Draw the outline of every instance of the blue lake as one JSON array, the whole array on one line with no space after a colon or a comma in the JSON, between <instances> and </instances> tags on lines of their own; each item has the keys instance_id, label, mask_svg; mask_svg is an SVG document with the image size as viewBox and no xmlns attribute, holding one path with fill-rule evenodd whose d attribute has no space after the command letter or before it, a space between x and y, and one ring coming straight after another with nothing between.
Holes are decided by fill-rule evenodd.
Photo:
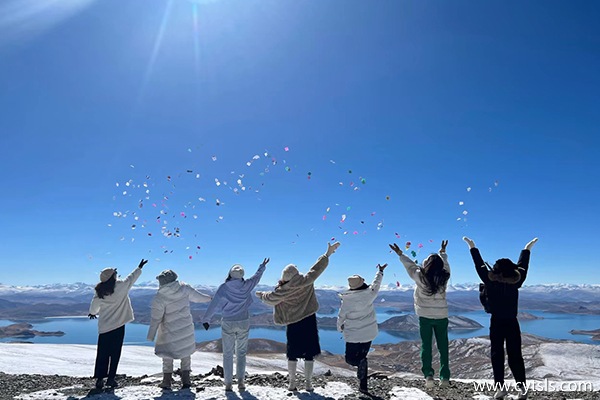
<instances>
[{"instance_id":1,"label":"blue lake","mask_svg":"<svg viewBox=\"0 0 600 400\"><path fill-rule=\"evenodd\" d=\"M569 334L570 329L592 330L600 328L600 315L585 315L559 314L529 311L533 314L544 318L544 319L521 322L521 328L523 332L556 339L568 339L584 343L599 344L591 340L590 336ZM34 343L91 344L97 344L97 321L86 318L49 318L45 320L33 322L34 329L41 331L63 331L66 335L58 337L36 337L25 340ZM481 323L485 328L474 330L449 332L449 339L474 337L488 334L489 322L489 315L482 311L459 314ZM342 336L338 331L320 328L319 333L322 349L338 354L344 354L345 344ZM132 344L153 346L146 339L148 326L131 323L126 326L125 344ZM285 342L285 329L252 328L250 332L250 338L265 338ZM418 334L403 334L381 331L374 342L375 344L392 343L407 340L418 340ZM219 326L208 330L200 329L196 330L196 342L218 339L222 336ZM382 322L395 315L382 313L378 315L378 321ZM14 322L0 319L0 326L6 326ZM15 338L2 338L0 342L15 342Z\"/></svg>"}]
</instances>

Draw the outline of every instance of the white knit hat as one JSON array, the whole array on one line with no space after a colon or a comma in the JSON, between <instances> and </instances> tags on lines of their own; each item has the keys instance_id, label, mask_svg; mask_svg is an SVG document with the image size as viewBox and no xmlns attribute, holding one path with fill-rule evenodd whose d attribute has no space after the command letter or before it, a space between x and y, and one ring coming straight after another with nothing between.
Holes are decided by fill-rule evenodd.
<instances>
[{"instance_id":1,"label":"white knit hat","mask_svg":"<svg viewBox=\"0 0 600 400\"><path fill-rule=\"evenodd\" d=\"M102 270L100 274L100 280L101 282L105 282L109 280L113 275L117 273L117 270L114 268L106 268Z\"/></svg>"},{"instance_id":2,"label":"white knit hat","mask_svg":"<svg viewBox=\"0 0 600 400\"><path fill-rule=\"evenodd\" d=\"M243 266L239 264L234 264L231 268L229 272L229 277L235 279L242 279L244 276L244 271L245 273Z\"/></svg>"},{"instance_id":3,"label":"white knit hat","mask_svg":"<svg viewBox=\"0 0 600 400\"><path fill-rule=\"evenodd\" d=\"M282 281L287 282L291 280L295 275L299 274L299 272L296 266L292 264L289 264L284 268L282 272L281 279Z\"/></svg>"},{"instance_id":4,"label":"white knit hat","mask_svg":"<svg viewBox=\"0 0 600 400\"><path fill-rule=\"evenodd\" d=\"M365 280L359 275L353 275L349 277L348 278L348 282L350 289L357 289L361 287L364 284Z\"/></svg>"}]
</instances>

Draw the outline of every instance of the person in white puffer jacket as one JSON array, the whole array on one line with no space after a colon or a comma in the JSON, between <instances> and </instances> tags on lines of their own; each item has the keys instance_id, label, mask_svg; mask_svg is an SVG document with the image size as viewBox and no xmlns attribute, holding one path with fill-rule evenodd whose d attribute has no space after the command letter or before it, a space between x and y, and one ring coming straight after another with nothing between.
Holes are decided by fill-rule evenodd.
<instances>
[{"instance_id":1,"label":"person in white puffer jacket","mask_svg":"<svg viewBox=\"0 0 600 400\"><path fill-rule=\"evenodd\" d=\"M152 302L151 319L147 337L149 341L155 341L155 354L163 359L163 379L159 386L164 389L171 388L173 369L173 363L175 359L181 360L181 377L183 389L191 387L190 373L191 369L191 355L195 352L196 346L194 326L190 310L190 302L202 303L211 301L211 297L196 290L188 284L177 281L178 275L173 270L164 270L156 277L159 282L159 289Z\"/></svg>"},{"instance_id":2,"label":"person in white puffer jacket","mask_svg":"<svg viewBox=\"0 0 600 400\"><path fill-rule=\"evenodd\" d=\"M383 273L388 264L382 265L378 264L376 276L370 286L366 284L364 279L359 274L348 277L349 290L340 294L341 304L337 320L337 329L342 332L346 343L345 359L348 364L358 367L357 374L359 381L359 390L363 393L368 393L367 379L368 375L368 365L367 356L372 342L378 334L378 329L375 310L373 304L378 294L382 281Z\"/></svg>"}]
</instances>

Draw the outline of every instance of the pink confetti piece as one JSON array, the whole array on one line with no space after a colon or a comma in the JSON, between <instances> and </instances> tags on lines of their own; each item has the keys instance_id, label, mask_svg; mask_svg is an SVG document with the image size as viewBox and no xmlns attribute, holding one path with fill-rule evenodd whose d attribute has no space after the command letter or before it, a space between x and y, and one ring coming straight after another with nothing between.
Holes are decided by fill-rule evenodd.
<instances>
[{"instance_id":1,"label":"pink confetti piece","mask_svg":"<svg viewBox=\"0 0 600 400\"><path fill-rule=\"evenodd\" d=\"M418 248L423 248L423 244L421 243L419 243L418 246Z\"/></svg>"},{"instance_id":2,"label":"pink confetti piece","mask_svg":"<svg viewBox=\"0 0 600 400\"><path fill-rule=\"evenodd\" d=\"M289 147L285 146L287 147L284 147L284 149L287 153L289 151Z\"/></svg>"},{"instance_id":3,"label":"pink confetti piece","mask_svg":"<svg viewBox=\"0 0 600 400\"><path fill-rule=\"evenodd\" d=\"M395 236L398 238L400 238L400 236L396 231Z\"/></svg>"},{"instance_id":4,"label":"pink confetti piece","mask_svg":"<svg viewBox=\"0 0 600 400\"><path fill-rule=\"evenodd\" d=\"M358 231L354 231L353 233L354 235L358 235L359 232Z\"/></svg>"},{"instance_id":5,"label":"pink confetti piece","mask_svg":"<svg viewBox=\"0 0 600 400\"><path fill-rule=\"evenodd\" d=\"M331 241L335 241L335 237L331 237L330 241L331 239Z\"/></svg>"},{"instance_id":6,"label":"pink confetti piece","mask_svg":"<svg viewBox=\"0 0 600 400\"><path fill-rule=\"evenodd\" d=\"M327 217L326 215L323 215L322 218L323 221L325 221Z\"/></svg>"}]
</instances>

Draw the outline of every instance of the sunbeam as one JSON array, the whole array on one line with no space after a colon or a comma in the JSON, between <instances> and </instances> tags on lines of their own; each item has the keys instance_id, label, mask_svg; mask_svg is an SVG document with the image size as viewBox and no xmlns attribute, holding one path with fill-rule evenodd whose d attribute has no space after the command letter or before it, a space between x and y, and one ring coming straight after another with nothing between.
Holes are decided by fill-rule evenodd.
<instances>
[{"instance_id":1,"label":"sunbeam","mask_svg":"<svg viewBox=\"0 0 600 400\"><path fill-rule=\"evenodd\" d=\"M75 15L93 3L96 0L6 0L0 3L0 45L12 42L16 40L26 40L42 34L56 25Z\"/></svg>"},{"instance_id":2,"label":"sunbeam","mask_svg":"<svg viewBox=\"0 0 600 400\"><path fill-rule=\"evenodd\" d=\"M146 88L148 84L151 75L152 75L155 63L159 52L162 45L164 35L167 24L172 8L174 0L169 0L166 5L156 38L154 44L148 65L146 69L136 103L137 107L140 106L145 94Z\"/></svg>"}]
</instances>

